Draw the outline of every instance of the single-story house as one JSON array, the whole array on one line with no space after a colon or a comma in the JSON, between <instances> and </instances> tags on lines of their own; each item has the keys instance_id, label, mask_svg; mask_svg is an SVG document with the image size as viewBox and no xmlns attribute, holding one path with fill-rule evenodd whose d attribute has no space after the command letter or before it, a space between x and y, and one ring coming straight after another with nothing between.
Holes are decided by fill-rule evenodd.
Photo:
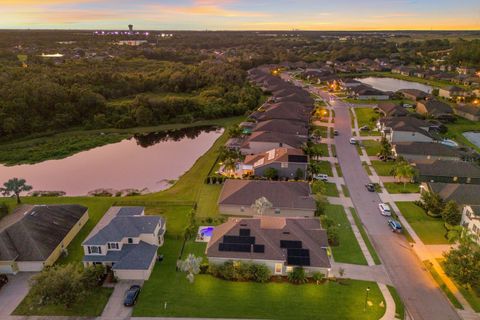
<instances>
[{"instance_id":1,"label":"single-story house","mask_svg":"<svg viewBox=\"0 0 480 320\"><path fill-rule=\"evenodd\" d=\"M455 183L476 184L480 184L480 168L471 162L439 160L426 160L424 161L418 161L414 163L418 173L417 181L422 182L432 182Z\"/></svg>"},{"instance_id":2,"label":"single-story house","mask_svg":"<svg viewBox=\"0 0 480 320\"><path fill-rule=\"evenodd\" d=\"M88 212L88 208L78 205L37 205L35 206L25 206L18 209L11 215L4 218L0 227L0 273L15 274L18 272L38 272L47 266L52 266L63 253L67 253L68 246L89 219Z\"/></svg>"},{"instance_id":3,"label":"single-story house","mask_svg":"<svg viewBox=\"0 0 480 320\"><path fill-rule=\"evenodd\" d=\"M264 197L272 204L272 208L267 208L263 214L266 215L313 217L316 209L316 204L311 194L311 190L309 184L305 182L268 181L262 180L237 180L227 179L224 184L218 200L219 212L223 214L242 216L253 216L258 214L257 210L252 207L258 199Z\"/></svg>"},{"instance_id":4,"label":"single-story house","mask_svg":"<svg viewBox=\"0 0 480 320\"><path fill-rule=\"evenodd\" d=\"M463 208L462 214L461 225L467 229L468 229L474 240L480 245L480 205L468 205Z\"/></svg>"},{"instance_id":5,"label":"single-story house","mask_svg":"<svg viewBox=\"0 0 480 320\"><path fill-rule=\"evenodd\" d=\"M409 67L403 66L392 67L392 73L400 74L406 76L412 76L414 71L414 69Z\"/></svg>"},{"instance_id":6,"label":"single-story house","mask_svg":"<svg viewBox=\"0 0 480 320\"><path fill-rule=\"evenodd\" d=\"M377 121L377 127L382 134L391 144L395 144L405 142L434 142L434 137L429 132L430 124L426 121L413 117L407 116L405 117L388 117L382 118Z\"/></svg>"},{"instance_id":7,"label":"single-story house","mask_svg":"<svg viewBox=\"0 0 480 320\"><path fill-rule=\"evenodd\" d=\"M341 79L339 82L340 88L343 90L348 90L355 87L362 85L362 82L359 81L351 78L347 78L345 79Z\"/></svg>"},{"instance_id":8,"label":"single-story house","mask_svg":"<svg viewBox=\"0 0 480 320\"><path fill-rule=\"evenodd\" d=\"M377 104L378 111L384 115L382 116L391 117L395 117L406 116L408 115L408 111L403 107L396 103L390 102L381 102Z\"/></svg>"},{"instance_id":9,"label":"single-story house","mask_svg":"<svg viewBox=\"0 0 480 320\"><path fill-rule=\"evenodd\" d=\"M84 251L84 257L83 262L85 266L101 264L112 270L114 274L118 279L127 280L146 280L149 278L157 259L157 251L159 247L163 245L166 228L165 220L159 216L145 216L143 207L111 207L105 214L86 239L82 244Z\"/></svg>"},{"instance_id":10,"label":"single-story house","mask_svg":"<svg viewBox=\"0 0 480 320\"><path fill-rule=\"evenodd\" d=\"M286 134L296 135L299 136L308 137L308 128L307 124L299 121L293 121L282 119L272 119L274 120L269 120L256 123L251 132L262 132L260 131L269 132L276 132Z\"/></svg>"},{"instance_id":11,"label":"single-story house","mask_svg":"<svg viewBox=\"0 0 480 320\"><path fill-rule=\"evenodd\" d=\"M242 165L252 167L252 174L258 176L263 176L267 169L272 168L278 172L278 177L292 179L296 178L299 170L302 172L300 179L304 179L306 178L308 163L308 158L301 149L283 148L276 148L261 154L253 155L247 155Z\"/></svg>"},{"instance_id":12,"label":"single-story house","mask_svg":"<svg viewBox=\"0 0 480 320\"><path fill-rule=\"evenodd\" d=\"M302 145L307 142L307 138L295 135L276 132L260 131L256 131L246 138L240 148L240 152L245 155L250 154L258 154L263 153L276 148L292 148L296 149L301 148Z\"/></svg>"},{"instance_id":13,"label":"single-story house","mask_svg":"<svg viewBox=\"0 0 480 320\"><path fill-rule=\"evenodd\" d=\"M480 121L480 107L470 104L467 104L463 105L457 105L454 109L453 107L453 111L457 116L473 121Z\"/></svg>"},{"instance_id":14,"label":"single-story house","mask_svg":"<svg viewBox=\"0 0 480 320\"><path fill-rule=\"evenodd\" d=\"M439 118L452 117L453 111L450 105L444 102L436 100L431 99L427 100L417 101L416 111L421 114L435 118Z\"/></svg>"},{"instance_id":15,"label":"single-story house","mask_svg":"<svg viewBox=\"0 0 480 320\"><path fill-rule=\"evenodd\" d=\"M464 94L464 90L463 89L456 86L447 86L447 87L439 89L439 96L445 98L454 98L460 96L461 96Z\"/></svg>"},{"instance_id":16,"label":"single-story house","mask_svg":"<svg viewBox=\"0 0 480 320\"><path fill-rule=\"evenodd\" d=\"M443 183L437 182L426 182L421 184L421 192L431 192L439 194L441 198L445 201L455 200L460 206L469 205L480 205L480 185L476 184Z\"/></svg>"},{"instance_id":17,"label":"single-story house","mask_svg":"<svg viewBox=\"0 0 480 320\"><path fill-rule=\"evenodd\" d=\"M210 263L217 264L222 264L228 261L240 261L266 265L271 271L273 275L285 275L292 271L294 267L303 267L307 273L322 272L328 277L331 265L327 252L328 248L328 239L326 231L322 229L318 219L312 218L258 216L251 218L231 218L223 224L215 228L206 249L206 254Z\"/></svg>"},{"instance_id":18,"label":"single-story house","mask_svg":"<svg viewBox=\"0 0 480 320\"><path fill-rule=\"evenodd\" d=\"M362 84L362 85L357 86L350 89L350 91L356 99L363 100L387 100L391 97L387 93L376 89L370 86Z\"/></svg>"},{"instance_id":19,"label":"single-story house","mask_svg":"<svg viewBox=\"0 0 480 320\"><path fill-rule=\"evenodd\" d=\"M301 121L305 123L308 123L312 109L307 107L301 103L295 102L282 102L274 104L266 104L256 111L249 116L259 122L262 121L277 119L281 119L293 121Z\"/></svg>"},{"instance_id":20,"label":"single-story house","mask_svg":"<svg viewBox=\"0 0 480 320\"><path fill-rule=\"evenodd\" d=\"M404 158L409 161L428 160L442 160L461 161L464 153L457 148L452 147L445 145L441 143L431 142L403 142L401 143L397 143L392 146L392 152L396 157L400 156Z\"/></svg>"},{"instance_id":21,"label":"single-story house","mask_svg":"<svg viewBox=\"0 0 480 320\"><path fill-rule=\"evenodd\" d=\"M402 89L397 92L399 92L407 99L415 101L423 100L427 98L429 95L429 94L421 90L415 89Z\"/></svg>"}]
</instances>

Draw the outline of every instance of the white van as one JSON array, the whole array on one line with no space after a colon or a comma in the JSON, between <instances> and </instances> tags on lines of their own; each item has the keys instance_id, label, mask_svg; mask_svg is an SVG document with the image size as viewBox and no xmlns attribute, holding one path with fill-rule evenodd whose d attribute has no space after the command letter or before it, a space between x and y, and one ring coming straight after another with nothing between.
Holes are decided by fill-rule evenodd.
<instances>
[{"instance_id":1,"label":"white van","mask_svg":"<svg viewBox=\"0 0 480 320\"><path fill-rule=\"evenodd\" d=\"M349 142L351 143L349 144L356 145L357 144L357 140L356 139L352 137L353 138L350 138Z\"/></svg>"},{"instance_id":2,"label":"white van","mask_svg":"<svg viewBox=\"0 0 480 320\"><path fill-rule=\"evenodd\" d=\"M382 215L387 216L391 216L391 211L389 205L384 203L380 203L379 205L379 209Z\"/></svg>"}]
</instances>

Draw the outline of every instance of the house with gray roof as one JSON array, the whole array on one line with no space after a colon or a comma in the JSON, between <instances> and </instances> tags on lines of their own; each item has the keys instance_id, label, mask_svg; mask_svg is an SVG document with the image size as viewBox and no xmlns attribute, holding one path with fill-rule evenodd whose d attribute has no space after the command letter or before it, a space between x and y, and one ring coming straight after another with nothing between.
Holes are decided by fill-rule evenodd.
<instances>
[{"instance_id":1,"label":"house with gray roof","mask_svg":"<svg viewBox=\"0 0 480 320\"><path fill-rule=\"evenodd\" d=\"M450 105L444 102L437 100L431 99L427 99L429 100L424 100L418 101L416 107L416 111L421 114L438 119L451 119L453 116L453 110Z\"/></svg>"},{"instance_id":2,"label":"house with gray roof","mask_svg":"<svg viewBox=\"0 0 480 320\"><path fill-rule=\"evenodd\" d=\"M436 139L430 134L430 124L423 120L410 116L405 116L401 117L388 117L382 118L377 121L377 127L384 137L392 144L407 142L432 142Z\"/></svg>"},{"instance_id":3,"label":"house with gray roof","mask_svg":"<svg viewBox=\"0 0 480 320\"><path fill-rule=\"evenodd\" d=\"M453 200L461 206L470 205L480 206L480 185L474 184L445 183L436 182L427 182L421 184L421 192L430 192L437 193L443 200L447 202Z\"/></svg>"},{"instance_id":4,"label":"house with gray roof","mask_svg":"<svg viewBox=\"0 0 480 320\"><path fill-rule=\"evenodd\" d=\"M441 143L431 142L401 142L393 145L392 150L393 154L397 157L401 156L402 157L409 161L428 160L442 160L461 161L466 154L458 148L452 147Z\"/></svg>"},{"instance_id":5,"label":"house with gray roof","mask_svg":"<svg viewBox=\"0 0 480 320\"><path fill-rule=\"evenodd\" d=\"M231 218L226 222L216 227L207 246L206 254L210 263L217 264L222 264L227 261L242 261L266 265L274 275L285 275L292 271L294 267L302 267L308 272L323 272L327 277L331 264L327 253L328 245L328 239L326 231L322 228L318 219L314 218L286 217L257 216L252 218Z\"/></svg>"},{"instance_id":6,"label":"house with gray roof","mask_svg":"<svg viewBox=\"0 0 480 320\"><path fill-rule=\"evenodd\" d=\"M316 209L316 204L311 194L310 184L303 182L252 180L247 180L227 179L224 184L218 200L219 212L223 214L241 216L253 216L259 214L253 207L254 203L260 198L264 197L273 205L269 208L267 208L263 214L273 216L288 216L313 217Z\"/></svg>"},{"instance_id":7,"label":"house with gray roof","mask_svg":"<svg viewBox=\"0 0 480 320\"><path fill-rule=\"evenodd\" d=\"M41 271L44 267L53 265L62 254L68 254L67 248L70 243L75 237L88 220L88 208L78 205L37 205L35 206L24 206L17 209L13 214L9 215L0 221L0 273L14 274L18 272L36 272Z\"/></svg>"},{"instance_id":8,"label":"house with gray roof","mask_svg":"<svg viewBox=\"0 0 480 320\"><path fill-rule=\"evenodd\" d=\"M415 178L420 182L433 182L452 183L475 184L480 184L480 167L470 162L460 161L436 160L426 160L414 162L414 166L418 172L418 176Z\"/></svg>"},{"instance_id":9,"label":"house with gray roof","mask_svg":"<svg viewBox=\"0 0 480 320\"><path fill-rule=\"evenodd\" d=\"M163 245L166 223L162 217L145 215L143 207L111 207L86 239L82 244L84 251L84 257L83 261L85 266L101 264L113 271L115 276L119 279L130 280L147 280L152 272L157 256L157 251L159 247Z\"/></svg>"}]
</instances>

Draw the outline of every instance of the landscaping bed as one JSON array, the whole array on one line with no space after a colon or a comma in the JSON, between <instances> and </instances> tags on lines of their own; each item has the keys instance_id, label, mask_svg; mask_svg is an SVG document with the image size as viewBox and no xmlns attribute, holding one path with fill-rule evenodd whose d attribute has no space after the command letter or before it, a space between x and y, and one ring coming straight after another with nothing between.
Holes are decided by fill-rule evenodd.
<instances>
[{"instance_id":1,"label":"landscaping bed","mask_svg":"<svg viewBox=\"0 0 480 320\"><path fill-rule=\"evenodd\" d=\"M406 183L408 184L393 182L388 182L384 183L384 185L385 189L391 194L401 194L418 193L420 192L420 188L419 184L415 183Z\"/></svg>"}]
</instances>

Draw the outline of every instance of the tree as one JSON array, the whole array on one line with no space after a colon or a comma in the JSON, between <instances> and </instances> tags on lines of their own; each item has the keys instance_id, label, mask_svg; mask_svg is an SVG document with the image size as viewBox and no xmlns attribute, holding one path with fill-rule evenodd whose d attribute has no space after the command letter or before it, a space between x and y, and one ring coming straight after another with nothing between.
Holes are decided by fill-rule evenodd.
<instances>
[{"instance_id":1,"label":"tree","mask_svg":"<svg viewBox=\"0 0 480 320\"><path fill-rule=\"evenodd\" d=\"M26 184L26 180L24 179L13 178L4 183L4 187L0 188L0 192L4 195L6 196L15 195L17 202L17 204L21 204L20 195L22 192L26 192L32 190L32 186Z\"/></svg>"},{"instance_id":2,"label":"tree","mask_svg":"<svg viewBox=\"0 0 480 320\"><path fill-rule=\"evenodd\" d=\"M446 274L451 277L463 286L470 286L476 288L480 287L480 246L471 239L470 235L461 239L458 248L452 249L448 253L444 253L445 261L444 265Z\"/></svg>"},{"instance_id":3,"label":"tree","mask_svg":"<svg viewBox=\"0 0 480 320\"><path fill-rule=\"evenodd\" d=\"M452 226L456 226L460 224L461 219L461 215L460 210L457 204L454 200L451 200L446 203L441 213L443 220L447 223Z\"/></svg>"},{"instance_id":4,"label":"tree","mask_svg":"<svg viewBox=\"0 0 480 320\"><path fill-rule=\"evenodd\" d=\"M315 216L320 216L325 214L325 211L328 204L329 203L326 197L322 194L315 194L314 197L316 204Z\"/></svg>"},{"instance_id":5,"label":"tree","mask_svg":"<svg viewBox=\"0 0 480 320\"><path fill-rule=\"evenodd\" d=\"M406 162L399 162L392 169L394 177L399 179L399 181L404 183L404 190L405 188L407 183L412 181L416 174L415 170L411 165Z\"/></svg>"},{"instance_id":6,"label":"tree","mask_svg":"<svg viewBox=\"0 0 480 320\"><path fill-rule=\"evenodd\" d=\"M272 167L270 167L264 170L263 176L269 179L274 179L278 178L278 170Z\"/></svg>"},{"instance_id":7,"label":"tree","mask_svg":"<svg viewBox=\"0 0 480 320\"><path fill-rule=\"evenodd\" d=\"M187 278L191 284L192 282L193 284L195 275L199 273L200 271L200 266L202 262L203 258L199 257L197 257L193 254L189 254L185 260L179 260L177 263L177 267L183 272L187 273Z\"/></svg>"},{"instance_id":8,"label":"tree","mask_svg":"<svg viewBox=\"0 0 480 320\"><path fill-rule=\"evenodd\" d=\"M388 157L392 156L392 147L388 140L384 137L382 137L380 144L380 149L379 156Z\"/></svg>"},{"instance_id":9,"label":"tree","mask_svg":"<svg viewBox=\"0 0 480 320\"><path fill-rule=\"evenodd\" d=\"M273 206L273 205L266 197L262 197L255 200L256 201L252 204L252 208L256 211L258 215L262 216L266 210L272 208Z\"/></svg>"},{"instance_id":10,"label":"tree","mask_svg":"<svg viewBox=\"0 0 480 320\"><path fill-rule=\"evenodd\" d=\"M9 210L8 205L7 207L6 203L2 202L0 204L0 219L8 214Z\"/></svg>"},{"instance_id":11,"label":"tree","mask_svg":"<svg viewBox=\"0 0 480 320\"><path fill-rule=\"evenodd\" d=\"M441 214L444 206L444 202L440 195L438 193L430 192L424 192L421 194L420 203L422 208L426 211L427 215L434 217L441 217Z\"/></svg>"},{"instance_id":12,"label":"tree","mask_svg":"<svg viewBox=\"0 0 480 320\"><path fill-rule=\"evenodd\" d=\"M233 138L237 138L241 136L243 132L243 130L239 125L231 127L228 130L228 135Z\"/></svg>"}]
</instances>

